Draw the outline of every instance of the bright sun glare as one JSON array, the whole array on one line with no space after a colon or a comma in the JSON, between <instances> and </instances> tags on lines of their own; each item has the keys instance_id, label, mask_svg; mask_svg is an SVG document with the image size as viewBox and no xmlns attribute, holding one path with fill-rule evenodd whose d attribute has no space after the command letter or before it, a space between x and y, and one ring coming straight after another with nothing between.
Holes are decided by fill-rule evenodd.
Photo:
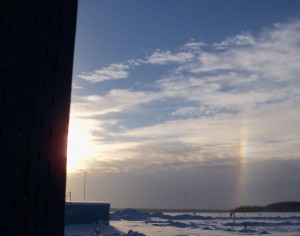
<instances>
[{"instance_id":1,"label":"bright sun glare","mask_svg":"<svg viewBox=\"0 0 300 236\"><path fill-rule=\"evenodd\" d=\"M85 161L89 158L93 157L96 153L95 146L93 143L91 131L91 124L83 120L77 119L70 119L68 139L67 160L67 171L70 173L85 168Z\"/></svg>"}]
</instances>

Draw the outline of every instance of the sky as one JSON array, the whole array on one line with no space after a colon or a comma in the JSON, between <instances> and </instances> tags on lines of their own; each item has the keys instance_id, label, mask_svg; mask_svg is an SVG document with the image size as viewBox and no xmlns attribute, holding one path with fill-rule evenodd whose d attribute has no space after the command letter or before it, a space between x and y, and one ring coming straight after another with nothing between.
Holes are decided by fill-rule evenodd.
<instances>
[{"instance_id":1,"label":"sky","mask_svg":"<svg viewBox=\"0 0 300 236\"><path fill-rule=\"evenodd\" d=\"M300 200L300 66L300 0L229 0L225 1L207 0L171 0L157 1L135 0L91 0L87 1L79 0L73 76L72 98L69 130L67 192L71 192L73 201L82 201L84 193L84 172L87 172L86 183L86 201L109 201L112 207L157 208L169 208L228 209L243 205L265 205L274 202Z\"/></svg>"}]
</instances>

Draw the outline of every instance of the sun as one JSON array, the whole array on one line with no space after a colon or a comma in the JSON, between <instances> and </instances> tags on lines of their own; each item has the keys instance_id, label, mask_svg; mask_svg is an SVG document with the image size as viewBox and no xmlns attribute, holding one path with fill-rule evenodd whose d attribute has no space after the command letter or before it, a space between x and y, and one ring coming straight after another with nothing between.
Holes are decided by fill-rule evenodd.
<instances>
[{"instance_id":1,"label":"sun","mask_svg":"<svg viewBox=\"0 0 300 236\"><path fill-rule=\"evenodd\" d=\"M85 169L87 160L95 155L96 151L95 150L95 144L93 141L92 129L93 129L91 122L87 119L77 119L71 118L69 125L68 141L67 156L67 173L78 171L77 170Z\"/></svg>"}]
</instances>

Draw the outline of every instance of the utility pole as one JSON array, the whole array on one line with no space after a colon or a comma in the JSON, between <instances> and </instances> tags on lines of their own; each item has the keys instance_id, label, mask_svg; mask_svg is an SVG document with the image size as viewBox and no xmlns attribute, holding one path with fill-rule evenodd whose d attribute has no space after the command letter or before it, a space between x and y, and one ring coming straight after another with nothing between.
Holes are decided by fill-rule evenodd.
<instances>
[{"instance_id":1,"label":"utility pole","mask_svg":"<svg viewBox=\"0 0 300 236\"><path fill-rule=\"evenodd\" d=\"M185 192L185 210L187 210L187 200L188 194L189 193Z\"/></svg>"},{"instance_id":2,"label":"utility pole","mask_svg":"<svg viewBox=\"0 0 300 236\"><path fill-rule=\"evenodd\" d=\"M85 198L86 192L85 194L86 183L87 171L85 171L84 174L84 200L85 202Z\"/></svg>"}]
</instances>

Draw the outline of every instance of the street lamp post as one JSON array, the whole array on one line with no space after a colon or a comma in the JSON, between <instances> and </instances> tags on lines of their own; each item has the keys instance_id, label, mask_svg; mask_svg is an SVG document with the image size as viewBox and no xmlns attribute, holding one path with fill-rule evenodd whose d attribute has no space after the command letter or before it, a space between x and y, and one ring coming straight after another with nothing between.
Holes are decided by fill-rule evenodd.
<instances>
[{"instance_id":1,"label":"street lamp post","mask_svg":"<svg viewBox=\"0 0 300 236\"><path fill-rule=\"evenodd\" d=\"M71 192L68 192L68 195L70 203L71 203Z\"/></svg>"}]
</instances>

